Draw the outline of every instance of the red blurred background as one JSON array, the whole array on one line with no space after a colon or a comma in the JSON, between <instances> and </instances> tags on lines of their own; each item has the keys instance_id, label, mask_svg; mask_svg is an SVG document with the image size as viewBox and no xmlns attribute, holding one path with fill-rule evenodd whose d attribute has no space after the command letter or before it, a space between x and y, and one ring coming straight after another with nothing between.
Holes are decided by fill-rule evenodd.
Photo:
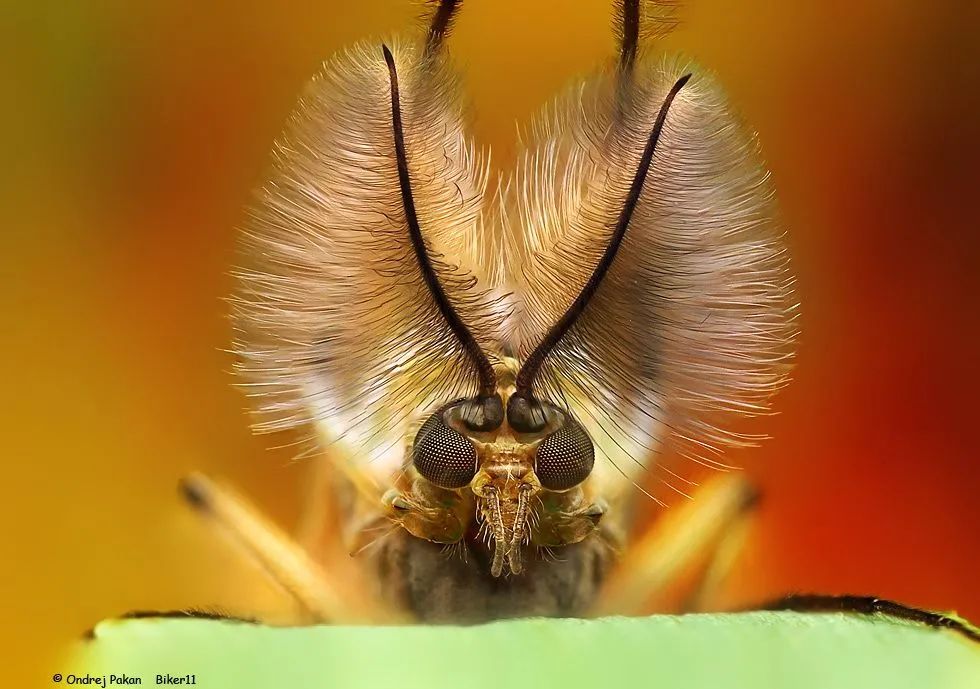
<instances>
[{"instance_id":1,"label":"red blurred background","mask_svg":"<svg viewBox=\"0 0 980 689\"><path fill-rule=\"evenodd\" d=\"M407 27L420 9L409 1L208 3L155 0L141 3L7 3L0 44L3 83L1 199L6 213L0 301L8 318L3 347L6 452L4 605L18 622L2 632L10 656L22 659L8 679L33 684L56 670L50 654L97 620L129 610L219 605L242 613L274 606L277 592L182 510L174 494L177 478L193 468L229 477L286 526L295 525L306 468L248 431L243 399L231 386L226 309L237 222L296 94L321 61L346 43ZM737 578L737 598L745 603L792 590L869 593L980 618L980 464L974 427L980 378L978 351L980 135L980 6L885 1L851 3L694 0L682 13L683 25L663 43L717 71L733 101L759 133L778 189L799 281L803 331L794 383L776 400L780 414L760 426L774 437L763 448L733 455L765 489L759 525ZM608 2L468 0L451 45L467 76L476 139L493 147L496 168L508 170L515 155L515 121L524 122L565 83L611 53Z\"/></svg>"}]
</instances>

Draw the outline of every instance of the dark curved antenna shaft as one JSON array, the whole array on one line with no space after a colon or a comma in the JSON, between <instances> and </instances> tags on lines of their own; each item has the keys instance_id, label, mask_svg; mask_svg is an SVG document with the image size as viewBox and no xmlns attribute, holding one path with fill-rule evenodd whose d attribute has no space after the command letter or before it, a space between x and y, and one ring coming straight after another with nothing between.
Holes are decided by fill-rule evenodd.
<instances>
[{"instance_id":1,"label":"dark curved antenna shaft","mask_svg":"<svg viewBox=\"0 0 980 689\"><path fill-rule=\"evenodd\" d=\"M660 109L652 131L647 142L610 241L592 274L582 290L560 319L549 330L545 336L521 367L515 382L516 389L514 397L528 398L532 396L532 386L546 358L582 314L595 294L613 262L624 237L643 188L668 111L677 94L690 79L691 73L679 78L668 93Z\"/></svg>"},{"instance_id":2,"label":"dark curved antenna shaft","mask_svg":"<svg viewBox=\"0 0 980 689\"><path fill-rule=\"evenodd\" d=\"M441 47L445 37L451 29L453 19L455 14L463 0L441 0L432 18L426 42L426 53L431 54L437 52Z\"/></svg>"},{"instance_id":3,"label":"dark curved antenna shaft","mask_svg":"<svg viewBox=\"0 0 980 689\"><path fill-rule=\"evenodd\" d=\"M450 329L463 346L478 372L481 395L496 395L496 375L489 360L451 304L438 278L431 261L421 232L412 191L404 138L400 104L398 79L394 59L388 47L383 45L382 50L389 72L390 84L393 135L395 146L399 184L405 216L413 249L426 285Z\"/></svg>"}]
</instances>

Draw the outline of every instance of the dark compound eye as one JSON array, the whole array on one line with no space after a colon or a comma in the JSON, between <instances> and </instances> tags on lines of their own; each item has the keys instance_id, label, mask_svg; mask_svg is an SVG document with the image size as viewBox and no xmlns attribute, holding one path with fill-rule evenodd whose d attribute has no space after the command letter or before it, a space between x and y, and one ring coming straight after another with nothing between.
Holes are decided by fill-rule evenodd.
<instances>
[{"instance_id":1,"label":"dark compound eye","mask_svg":"<svg viewBox=\"0 0 980 689\"><path fill-rule=\"evenodd\" d=\"M476 474L478 461L476 451L472 443L463 435L445 423L446 408L444 407L429 417L419 430L414 440L412 453L414 466L425 479L441 487L454 489L467 486Z\"/></svg>"},{"instance_id":2,"label":"dark compound eye","mask_svg":"<svg viewBox=\"0 0 980 689\"><path fill-rule=\"evenodd\" d=\"M544 439L537 448L535 472L543 487L550 490L565 490L576 486L587 478L594 466L594 449L592 441L579 422L566 413L563 425Z\"/></svg>"}]
</instances>

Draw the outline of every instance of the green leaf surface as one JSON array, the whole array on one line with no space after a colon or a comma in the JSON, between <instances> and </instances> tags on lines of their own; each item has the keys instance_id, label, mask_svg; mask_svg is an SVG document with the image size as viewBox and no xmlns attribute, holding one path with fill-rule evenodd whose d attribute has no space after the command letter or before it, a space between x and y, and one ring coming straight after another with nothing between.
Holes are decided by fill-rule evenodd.
<instances>
[{"instance_id":1,"label":"green leaf surface","mask_svg":"<svg viewBox=\"0 0 980 689\"><path fill-rule=\"evenodd\" d=\"M302 688L467 689L530 687L563 689L621 687L760 689L857 688L980 689L980 645L957 633L879 616L782 612L597 619L527 619L467 627L437 626L367 627L328 626L280 628L218 620L158 618L104 621L96 627L93 638L73 647L67 673L110 678L110 674L141 678L143 686L156 686L156 675L193 676L201 689Z\"/></svg>"}]
</instances>

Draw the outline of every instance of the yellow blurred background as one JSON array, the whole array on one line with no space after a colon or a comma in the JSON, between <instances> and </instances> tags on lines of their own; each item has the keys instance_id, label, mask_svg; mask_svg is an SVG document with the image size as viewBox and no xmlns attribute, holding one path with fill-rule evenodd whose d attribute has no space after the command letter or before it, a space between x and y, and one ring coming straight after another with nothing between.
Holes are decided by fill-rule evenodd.
<instances>
[{"instance_id":1,"label":"yellow blurred background","mask_svg":"<svg viewBox=\"0 0 980 689\"><path fill-rule=\"evenodd\" d=\"M239 613L260 612L277 601L275 591L181 507L174 492L178 477L194 468L230 478L286 526L295 525L306 469L273 439L250 436L242 396L231 387L226 309L237 222L296 94L321 61L346 43L407 28L420 12L410 0L343 2L8 2L0 19L0 199L4 211L2 265L5 472L2 589L7 686L49 686L54 651L98 620L130 610L220 606ZM774 441L730 459L745 466L766 491L759 526L737 580L739 601L746 603L793 590L870 593L980 618L980 458L977 447L980 236L980 3L932 3L874 0L858 3L691 0L663 47L688 53L718 73L737 106L760 134L788 224L803 311L803 336L795 382L776 400L780 415L763 424ZM515 131L565 83L612 53L608 0L467 0L450 47L466 73L477 141L493 146L496 168L507 170L515 157Z\"/></svg>"}]
</instances>

